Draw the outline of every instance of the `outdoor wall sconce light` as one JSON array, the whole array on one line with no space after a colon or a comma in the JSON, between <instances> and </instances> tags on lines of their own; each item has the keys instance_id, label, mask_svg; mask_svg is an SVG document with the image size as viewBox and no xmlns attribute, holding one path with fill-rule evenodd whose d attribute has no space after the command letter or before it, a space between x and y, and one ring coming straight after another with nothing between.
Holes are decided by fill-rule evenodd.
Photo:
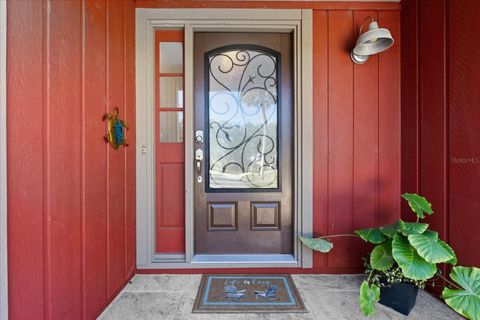
<instances>
[{"instance_id":1,"label":"outdoor wall sconce light","mask_svg":"<svg viewBox=\"0 0 480 320\"><path fill-rule=\"evenodd\" d=\"M368 16L362 23L360 27L359 36L356 43L355 48L351 52L351 60L357 64L361 64L365 63L368 59L370 55L377 54L386 50L392 46L394 42L394 40L389 30L385 28L379 28L378 23L372 18L374 17ZM367 19L371 19L371 23L369 25L368 31L362 34L362 29L363 25Z\"/></svg>"}]
</instances>

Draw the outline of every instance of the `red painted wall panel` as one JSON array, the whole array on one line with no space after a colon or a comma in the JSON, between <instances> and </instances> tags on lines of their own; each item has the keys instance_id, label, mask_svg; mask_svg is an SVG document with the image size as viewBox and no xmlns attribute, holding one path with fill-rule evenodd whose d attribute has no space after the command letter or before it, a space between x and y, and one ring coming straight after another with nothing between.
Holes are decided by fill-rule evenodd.
<instances>
[{"instance_id":1,"label":"red painted wall panel","mask_svg":"<svg viewBox=\"0 0 480 320\"><path fill-rule=\"evenodd\" d=\"M400 28L400 15L398 11L329 10L314 10L314 195L314 235L346 233L369 226L390 222L400 217ZM368 15L379 20L380 25L391 29L396 42L393 47L380 55L371 57L365 65L354 65L349 58L349 52L354 44L361 24ZM314 268L320 272L351 272L360 271L362 266L361 258L370 248L358 239L334 239L335 249L328 255L314 253Z\"/></svg>"},{"instance_id":2,"label":"red painted wall panel","mask_svg":"<svg viewBox=\"0 0 480 320\"><path fill-rule=\"evenodd\" d=\"M353 11L329 11L328 16L328 27L329 31L328 52L329 57L328 100L329 108L328 125L329 145L328 152L329 156L328 183L329 192L328 233L333 234L351 233L352 228L353 200L353 157L354 153L353 144L354 133L353 128L354 110L353 83L353 64L350 59L349 52L355 41L353 33ZM329 255L328 264L332 267L348 267L349 263L350 245L349 247L350 238L339 238L333 240L335 248Z\"/></svg>"},{"instance_id":3,"label":"red painted wall panel","mask_svg":"<svg viewBox=\"0 0 480 320\"><path fill-rule=\"evenodd\" d=\"M7 4L7 12L12 14L7 15L7 140L8 147L7 158L8 179L7 183L8 197L8 279L10 288L15 285L15 290L9 292L9 312L13 319L29 319L35 315L37 319L43 319L44 283L44 206L43 149L45 142L43 131L43 118L44 111L42 107L43 91L41 79L43 75L42 64L43 59L42 26L44 8L42 2L10 1ZM18 15L26 19L17 19Z\"/></svg>"},{"instance_id":4,"label":"red painted wall panel","mask_svg":"<svg viewBox=\"0 0 480 320\"><path fill-rule=\"evenodd\" d=\"M401 158L401 165L402 173L401 178L402 192L419 193L419 147L417 142L419 137L419 113L418 92L417 88L419 79L418 66L418 0L410 0L402 2L401 21L401 33L409 37L404 37L403 49L401 53L401 60L402 64L401 94L402 108L401 117ZM412 219L407 201L402 201L402 218L408 221Z\"/></svg>"},{"instance_id":5,"label":"red painted wall panel","mask_svg":"<svg viewBox=\"0 0 480 320\"><path fill-rule=\"evenodd\" d=\"M85 242L83 253L84 257L83 276L83 291L90 293L84 297L84 312L87 319L94 317L102 309L107 291L106 277L107 273L106 265L107 257L107 238L105 234L107 223L107 217L104 213L106 209L106 199L105 195L106 185L105 173L107 169L106 162L106 148L100 142L83 146L85 152L83 157L85 174L84 185L84 206L83 235ZM106 55L97 52L106 52L105 32L106 28L105 24L107 11L105 2L101 0L85 2L85 43L89 43L89 50L84 51L85 59L84 75L85 83L84 91L89 93L84 100L84 141L97 141L105 131L105 125L98 120L98 115L105 112L105 98L107 90L104 84L106 72Z\"/></svg>"},{"instance_id":6,"label":"red painted wall panel","mask_svg":"<svg viewBox=\"0 0 480 320\"><path fill-rule=\"evenodd\" d=\"M134 2L79 1L13 1L8 3L8 68L7 72L8 90L7 113L9 230L9 299L11 319L94 319L125 284L135 270L135 195L134 86ZM102 119L104 112L112 112L113 107L118 107L131 126L127 136L131 146L115 151L103 141L106 126Z\"/></svg>"},{"instance_id":7,"label":"red painted wall panel","mask_svg":"<svg viewBox=\"0 0 480 320\"><path fill-rule=\"evenodd\" d=\"M125 266L124 262L125 248L124 235L125 237L124 212L124 204L125 172L124 170L125 150L121 148L119 153L111 148L107 148L107 164L108 168L107 181L107 227L109 240L107 244L108 255L107 262L107 288L109 295L113 295L116 290L123 284L125 275ZM122 2L117 3L109 1L107 3L108 14L107 23L108 36L107 41L107 74L106 85L108 89L108 94L106 106L106 111L116 106L120 107L122 116L125 117L124 93L123 95L124 85L124 7Z\"/></svg>"},{"instance_id":8,"label":"red painted wall panel","mask_svg":"<svg viewBox=\"0 0 480 320\"><path fill-rule=\"evenodd\" d=\"M382 225L391 223L400 218L400 183L401 165L400 142L401 120L400 111L401 107L400 92L400 50L401 46L400 27L400 12L378 12L379 24L390 30L396 43L388 50L379 55L379 110L378 119L379 127L379 140L378 144L379 150L379 175L378 179L379 187L378 195L379 199L378 210L379 210L378 223Z\"/></svg>"},{"instance_id":9,"label":"red painted wall panel","mask_svg":"<svg viewBox=\"0 0 480 320\"><path fill-rule=\"evenodd\" d=\"M431 227L439 231L442 238L449 241L458 256L460 265L480 265L480 256L477 249L480 239L475 229L480 223L478 216L479 205L478 200L480 196L478 186L480 161L478 154L480 147L477 135L480 125L480 116L478 109L480 98L478 91L480 83L480 74L478 57L475 53L480 49L478 42L471 40L479 37L479 24L480 4L476 1L454 1L410 0L402 2L402 32L409 35L408 42L402 54L402 154L402 192L418 192L424 195L432 202L434 214L427 219ZM404 218L411 218L411 213L405 211Z\"/></svg>"},{"instance_id":10,"label":"red painted wall panel","mask_svg":"<svg viewBox=\"0 0 480 320\"><path fill-rule=\"evenodd\" d=\"M44 134L45 141L44 150L44 173L46 182L44 186L46 223L44 232L46 243L45 254L46 264L45 282L46 286L45 309L46 319L56 317L65 319L70 315L81 315L81 284L79 280L81 275L81 190L81 131L81 121L72 122L73 119L81 120L82 112L82 81L81 77L82 41L82 7L79 1L64 2L53 1L47 3L46 18L49 22L46 31L49 36L45 41L46 51L44 55L44 94L46 98L44 106L45 113ZM70 25L69 29L64 27Z\"/></svg>"},{"instance_id":11,"label":"red painted wall panel","mask_svg":"<svg viewBox=\"0 0 480 320\"><path fill-rule=\"evenodd\" d=\"M353 207L352 226L356 229L365 228L378 224L378 214L379 182L378 178L379 164L379 64L378 54L369 58L368 63L361 65L355 65L353 70L354 78L354 106L353 135L354 139L353 172ZM358 267L363 267L362 256L368 248L367 244L352 238L350 245L352 249L350 256L350 265ZM366 18L370 16L378 20L377 11L354 11L354 36L357 36L362 22L364 22L363 30L368 27L369 19L365 22Z\"/></svg>"},{"instance_id":12,"label":"red painted wall panel","mask_svg":"<svg viewBox=\"0 0 480 320\"><path fill-rule=\"evenodd\" d=\"M125 159L126 163L124 168L126 177L125 200L125 217L126 233L124 238L126 251L125 260L125 278L130 278L134 273L136 269L136 174L135 176L136 168L136 121L135 94L136 90L135 83L135 27L135 1L125 1L125 26L124 30L125 36L125 70L124 87L126 119L128 119L129 130L128 134L129 146L126 151L126 155Z\"/></svg>"},{"instance_id":13,"label":"red painted wall panel","mask_svg":"<svg viewBox=\"0 0 480 320\"><path fill-rule=\"evenodd\" d=\"M420 164L420 192L428 198L433 205L434 215L427 219L432 229L437 230L441 238L448 239L447 230L447 175L446 171L447 161L447 131L446 123L447 119L446 90L446 48L445 38L446 34L445 1L428 0L419 2L420 21L419 32L419 67L420 81L418 85L419 94L420 130L419 142L420 146L419 150Z\"/></svg>"},{"instance_id":14,"label":"red painted wall panel","mask_svg":"<svg viewBox=\"0 0 480 320\"><path fill-rule=\"evenodd\" d=\"M328 97L328 77L329 73L328 64L328 12L324 10L315 10L313 13L313 53L313 74L322 76L314 76L313 81L313 102L314 106L313 115L313 155L315 164L313 167L313 226L314 236L324 235L328 234L328 199L329 195L328 188L328 150L329 146L328 131L328 114L329 110ZM315 268L323 267L327 267L328 263L327 255L315 252L313 264Z\"/></svg>"},{"instance_id":15,"label":"red painted wall panel","mask_svg":"<svg viewBox=\"0 0 480 320\"><path fill-rule=\"evenodd\" d=\"M480 224L480 190L479 186L480 176L480 141L479 137L480 127L480 59L478 55L480 44L477 39L480 39L480 2L476 1L457 0L448 2L448 45L447 49L448 63L448 130L449 134L448 143L449 153L447 158L449 183L449 231L451 245L455 250L462 265L469 265L480 266L480 235L478 231Z\"/></svg>"}]
</instances>

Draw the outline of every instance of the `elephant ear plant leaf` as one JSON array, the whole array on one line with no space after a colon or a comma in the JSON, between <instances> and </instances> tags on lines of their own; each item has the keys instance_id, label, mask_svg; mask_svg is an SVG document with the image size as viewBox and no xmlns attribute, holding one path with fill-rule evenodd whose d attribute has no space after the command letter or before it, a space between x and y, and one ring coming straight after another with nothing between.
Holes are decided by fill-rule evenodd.
<instances>
[{"instance_id":1,"label":"elephant ear plant leaf","mask_svg":"<svg viewBox=\"0 0 480 320\"><path fill-rule=\"evenodd\" d=\"M329 235L316 238L299 237L303 244L311 249L325 253L331 252L334 244L328 239L338 237L357 237L373 245L373 249L365 261L367 279L361 283L359 301L360 309L364 315L369 316L375 314L375 304L380 300L381 288L401 283L409 283L423 288L426 281L436 276L442 278L454 288L444 288L443 296L447 304L453 309L462 315L472 320L480 320L480 269L473 267L454 267L450 277L456 284L451 282L439 273L437 264L444 263L456 265L457 259L453 249L445 242L440 239L438 232L429 229L428 224L419 221L427 216L433 213L431 206L427 199L419 195L406 193L402 195L416 216L416 222L404 221L400 219L389 225L368 228L356 231L352 234Z\"/></svg>"},{"instance_id":2,"label":"elephant ear plant leaf","mask_svg":"<svg viewBox=\"0 0 480 320\"><path fill-rule=\"evenodd\" d=\"M450 278L455 281L458 286L456 284L457 289L451 289L447 287L444 289L442 295L448 305L457 312L467 318L473 320L480 320L480 269L475 267L462 267L458 266L453 268Z\"/></svg>"},{"instance_id":3,"label":"elephant ear plant leaf","mask_svg":"<svg viewBox=\"0 0 480 320\"><path fill-rule=\"evenodd\" d=\"M363 314L367 316L373 315L375 312L375 303L379 302L380 296L380 289L377 285L373 284L369 286L368 281L363 281L361 285L360 290L359 302L360 308Z\"/></svg>"},{"instance_id":4,"label":"elephant ear plant leaf","mask_svg":"<svg viewBox=\"0 0 480 320\"><path fill-rule=\"evenodd\" d=\"M425 218L425 213L429 215L431 215L433 212L430 204L425 197L420 196L416 194L415 194L406 193L402 195L402 197L407 200L409 205L412 210L417 216L417 217L422 219Z\"/></svg>"},{"instance_id":5,"label":"elephant ear plant leaf","mask_svg":"<svg viewBox=\"0 0 480 320\"><path fill-rule=\"evenodd\" d=\"M399 231L403 229L404 225L404 223L402 220L398 220L398 221L392 224L380 227L381 233L390 238L393 238Z\"/></svg>"},{"instance_id":6,"label":"elephant ear plant leaf","mask_svg":"<svg viewBox=\"0 0 480 320\"><path fill-rule=\"evenodd\" d=\"M407 238L402 235L398 234L394 237L392 244L392 253L395 260L398 264L405 276L411 279L418 280L426 280L432 278L436 274L437 270L436 265L428 262L421 257L415 249L416 248L412 247Z\"/></svg>"},{"instance_id":7,"label":"elephant ear plant leaf","mask_svg":"<svg viewBox=\"0 0 480 320\"><path fill-rule=\"evenodd\" d=\"M421 257L430 263L443 263L455 258L455 256L452 249L445 243L442 245L438 239L433 239L429 237L425 236L421 234L416 234L408 236L408 240L410 243L416 250Z\"/></svg>"},{"instance_id":8,"label":"elephant ear plant leaf","mask_svg":"<svg viewBox=\"0 0 480 320\"><path fill-rule=\"evenodd\" d=\"M365 241L375 244L380 244L384 242L387 238L384 235L379 228L366 228L368 229L364 229L356 231L355 230L355 234L356 234Z\"/></svg>"},{"instance_id":9,"label":"elephant ear plant leaf","mask_svg":"<svg viewBox=\"0 0 480 320\"><path fill-rule=\"evenodd\" d=\"M323 238L312 238L300 237L300 239L304 245L311 249L324 253L328 253L333 247L333 243L328 240Z\"/></svg>"},{"instance_id":10,"label":"elephant ear plant leaf","mask_svg":"<svg viewBox=\"0 0 480 320\"><path fill-rule=\"evenodd\" d=\"M402 228L401 227L401 232L404 236L415 235L423 234L428 228L429 225L424 223L406 222L404 222Z\"/></svg>"},{"instance_id":11,"label":"elephant ear plant leaf","mask_svg":"<svg viewBox=\"0 0 480 320\"><path fill-rule=\"evenodd\" d=\"M385 271L391 268L394 264L394 260L392 254L392 247L390 239L389 241L375 247L372 251L370 257L370 264L372 268L376 270Z\"/></svg>"}]
</instances>

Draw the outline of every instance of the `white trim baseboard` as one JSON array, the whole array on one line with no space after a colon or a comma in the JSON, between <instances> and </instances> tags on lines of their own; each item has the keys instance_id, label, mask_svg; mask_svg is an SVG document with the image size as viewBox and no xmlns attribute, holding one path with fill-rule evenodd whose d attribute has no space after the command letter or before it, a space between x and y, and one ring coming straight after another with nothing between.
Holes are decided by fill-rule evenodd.
<instances>
[{"instance_id":1,"label":"white trim baseboard","mask_svg":"<svg viewBox=\"0 0 480 320\"><path fill-rule=\"evenodd\" d=\"M6 90L6 34L7 23L6 19L7 15L7 1L1 1L0 4L0 320L8 320L8 262L7 239L7 172L6 155L7 151L6 142Z\"/></svg>"},{"instance_id":2,"label":"white trim baseboard","mask_svg":"<svg viewBox=\"0 0 480 320\"><path fill-rule=\"evenodd\" d=\"M311 236L313 221L313 184L311 174L313 167L313 127L312 116L313 112L312 63L312 43L313 39L312 10L284 9L152 9L136 8L136 64L137 174L137 268L142 269L186 268L215 267L293 267L312 268L313 252L303 246L296 235ZM291 32L294 37L294 134L295 154L294 183L295 187L294 198L294 246L293 259L281 260L256 259L239 261L222 256L210 261L204 261L194 254L194 229L193 225L194 195L194 185L193 148L193 109L194 104L193 63L193 41L194 33L199 31L272 32ZM164 259L155 253L155 145L154 118L154 53L154 30L164 28L182 28L185 32L184 50L185 54L185 103L185 238L186 250L183 262L180 257L165 256Z\"/></svg>"}]
</instances>

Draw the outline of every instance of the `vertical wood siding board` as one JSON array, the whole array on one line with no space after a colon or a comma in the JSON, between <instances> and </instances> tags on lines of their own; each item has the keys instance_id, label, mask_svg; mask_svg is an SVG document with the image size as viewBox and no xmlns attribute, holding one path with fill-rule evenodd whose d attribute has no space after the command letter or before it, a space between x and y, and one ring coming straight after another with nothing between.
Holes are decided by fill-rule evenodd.
<instances>
[{"instance_id":1,"label":"vertical wood siding board","mask_svg":"<svg viewBox=\"0 0 480 320\"><path fill-rule=\"evenodd\" d=\"M331 234L330 219L330 210L331 204L330 197L331 193L330 186L330 150L330 112L331 114L329 94L330 90L330 28L330 16L328 10L325 18L327 18L326 24L327 35L326 33L327 43L327 75L326 84L327 90L326 94L327 112L325 120L326 124L327 147L326 154L326 162L327 167L326 176L326 187L327 191L326 200L326 216L325 223L326 221L327 234L330 235ZM326 268L330 267L328 254L325 259L326 261Z\"/></svg>"},{"instance_id":2,"label":"vertical wood siding board","mask_svg":"<svg viewBox=\"0 0 480 320\"><path fill-rule=\"evenodd\" d=\"M355 98L355 64L351 62L352 76L352 81L351 85L352 93L352 122L351 139L352 143L351 148L352 152L351 159L351 200L351 207L349 232L353 231L353 226L355 211L355 184L356 180L355 173L355 161L356 157L355 138L355 128L356 120L355 105L356 107ZM350 51L355 44L355 38L354 32L355 26L354 22L355 16L355 11L352 11L352 18L351 16L352 23L351 27L352 39L352 43L349 49ZM350 266L352 262L352 255L353 249L352 245L353 239L348 238L348 250L349 252L347 265Z\"/></svg>"},{"instance_id":3,"label":"vertical wood siding board","mask_svg":"<svg viewBox=\"0 0 480 320\"><path fill-rule=\"evenodd\" d=\"M313 47L313 60L314 102L314 124L313 128L314 132L314 166L313 170L314 178L314 201L313 230L314 236L327 235L328 233L327 207L328 195L328 168L327 164L328 158L328 120L327 116L328 98L327 88L328 76L327 72L328 68L328 62L327 55L328 51L327 12L322 10L315 10L313 14ZM327 256L318 252L314 252L314 267L326 267Z\"/></svg>"},{"instance_id":4,"label":"vertical wood siding board","mask_svg":"<svg viewBox=\"0 0 480 320\"><path fill-rule=\"evenodd\" d=\"M86 139L85 130L85 121L86 117L85 112L85 38L86 34L85 25L85 0L81 0L81 5L81 139L81 153L80 151L81 159L81 163L80 167L81 173L81 197L80 201L81 217L81 250L80 254L81 264L81 319L86 319L86 275L85 277L86 269L85 267L86 263L86 247L85 243L86 233L86 229L85 225L86 219L85 215L86 211L85 204L86 206L85 183L85 164L86 158L85 137Z\"/></svg>"},{"instance_id":5,"label":"vertical wood siding board","mask_svg":"<svg viewBox=\"0 0 480 320\"><path fill-rule=\"evenodd\" d=\"M445 144L443 138L445 134L445 114L446 102L444 97L446 88L443 79L445 75L445 21L444 2L436 3L427 0L420 2L419 7L421 25L420 30L421 41L419 45L420 55L419 59L420 80L419 84L421 125L420 150L421 190L423 195L429 199L435 213L427 219L433 229L438 230L443 239L446 234L445 218L446 214L445 201L445 186L446 182L445 171Z\"/></svg>"},{"instance_id":6,"label":"vertical wood siding board","mask_svg":"<svg viewBox=\"0 0 480 320\"><path fill-rule=\"evenodd\" d=\"M110 280L111 276L110 269L111 262L110 261L110 252L111 248L110 239L110 168L110 147L107 143L105 146L106 150L106 156L105 160L106 164L105 178L106 184L105 192L106 204L106 257L106 299L110 299ZM105 101L106 99L105 108L105 113L110 112L110 75L109 77L110 69L110 24L110 2L106 1L105 38L105 67L106 65L105 74Z\"/></svg>"},{"instance_id":7,"label":"vertical wood siding board","mask_svg":"<svg viewBox=\"0 0 480 320\"><path fill-rule=\"evenodd\" d=\"M127 55L127 93L127 109L129 112L129 116L127 120L129 124L129 142L130 146L127 150L128 157L127 168L128 172L127 181L128 209L128 240L129 244L128 251L128 257L129 269L128 278L132 275L135 270L136 250L136 190L136 178L135 173L136 159L135 114L136 110L135 103L135 38L135 1L131 0L127 8L128 19L127 28L127 42L128 46Z\"/></svg>"},{"instance_id":8,"label":"vertical wood siding board","mask_svg":"<svg viewBox=\"0 0 480 320\"><path fill-rule=\"evenodd\" d=\"M49 89L50 99L49 131L50 139L48 155L50 159L51 170L50 175L51 219L50 234L51 284L50 309L52 318L78 318L81 313L81 258L80 254L81 250L80 238L81 234L81 212L80 208L81 180L80 176L81 170L81 124L79 120L81 116L81 9L80 1L74 1L64 2L52 1L50 5L50 24L51 22L49 69L50 85ZM64 27L69 24L69 28Z\"/></svg>"},{"instance_id":9,"label":"vertical wood siding board","mask_svg":"<svg viewBox=\"0 0 480 320\"><path fill-rule=\"evenodd\" d=\"M42 22L43 32L43 85L43 130L44 142L42 159L44 178L43 193L44 237L44 246L43 250L44 260L44 298L43 302L44 306L44 319L51 319L51 239L51 214L50 183L51 179L50 172L50 90L51 83L50 78L50 5L50 0L44 1Z\"/></svg>"},{"instance_id":10,"label":"vertical wood siding board","mask_svg":"<svg viewBox=\"0 0 480 320\"><path fill-rule=\"evenodd\" d=\"M128 164L127 153L127 148L123 148L122 152L123 152L124 163L123 172L124 178L123 189L124 207L123 218L124 232L123 236L124 248L124 280L126 280L128 267L127 254L128 243L127 230L128 199L127 198L127 168ZM126 121L129 114L128 110L127 93L127 29L126 27L127 23L127 1L123 1L123 6L123 70L123 99L124 103L123 110L124 114L123 116Z\"/></svg>"},{"instance_id":11,"label":"vertical wood siding board","mask_svg":"<svg viewBox=\"0 0 480 320\"><path fill-rule=\"evenodd\" d=\"M401 53L402 69L401 84L402 88L401 95L401 168L402 172L401 179L401 193L410 192L408 193L418 192L416 187L417 181L417 148L418 142L417 138L418 130L416 118L418 114L417 79L417 48L416 44L417 38L417 19L416 0L412 0L403 2L401 14L401 33L410 35L405 40L408 45L405 45ZM401 201L402 218L408 218L408 205L406 201Z\"/></svg>"},{"instance_id":12,"label":"vertical wood siding board","mask_svg":"<svg viewBox=\"0 0 480 320\"><path fill-rule=\"evenodd\" d=\"M123 284L125 276L125 256L124 239L124 188L125 184L124 169L124 164L123 147L117 150L111 149L109 162L110 170L109 178L110 182L109 190L110 206L110 244L109 253L111 262L109 270L110 274L110 288L109 295L111 298L116 289ZM109 55L108 59L109 67L109 112L113 111L114 107L118 107L122 114L126 104L123 100L123 39L123 13L123 1L121 2L111 2L110 10L109 47Z\"/></svg>"},{"instance_id":13,"label":"vertical wood siding board","mask_svg":"<svg viewBox=\"0 0 480 320\"><path fill-rule=\"evenodd\" d=\"M329 79L329 166L330 211L329 222L332 233L350 233L352 214L352 177L353 143L352 139L353 121L353 67L348 53L353 43L353 12L348 10L329 11L329 62L330 66ZM336 267L347 267L349 263L349 239L340 238L335 240L336 249L329 254L329 266Z\"/></svg>"},{"instance_id":14,"label":"vertical wood siding board","mask_svg":"<svg viewBox=\"0 0 480 320\"><path fill-rule=\"evenodd\" d=\"M86 307L85 319L94 319L107 300L106 280L107 276L106 266L107 262L106 216L106 199L105 195L106 183L105 179L106 171L106 154L108 146L101 140L105 132L105 124L101 118L105 111L105 96L106 92L105 81L106 59L105 55L106 47L105 34L106 3L102 0L86 1L85 6L85 96L85 143L87 144L85 158L85 269Z\"/></svg>"},{"instance_id":15,"label":"vertical wood siding board","mask_svg":"<svg viewBox=\"0 0 480 320\"><path fill-rule=\"evenodd\" d=\"M392 222L400 217L400 108L400 32L400 19L399 12L383 11L379 11L379 24L390 30L395 40L394 46L379 55L379 115L380 119L379 124L380 136L379 152L380 160L379 164L380 202L380 223L383 224Z\"/></svg>"},{"instance_id":16,"label":"vertical wood siding board","mask_svg":"<svg viewBox=\"0 0 480 320\"><path fill-rule=\"evenodd\" d=\"M353 196L353 208L352 231L373 226L377 224L378 181L378 55L372 55L365 65L354 65L354 141ZM351 239L350 267L362 267L362 258L367 251L368 247L364 242L357 239ZM370 16L377 20L377 11L354 11L354 39L358 36L359 29L366 17Z\"/></svg>"},{"instance_id":17,"label":"vertical wood siding board","mask_svg":"<svg viewBox=\"0 0 480 320\"><path fill-rule=\"evenodd\" d=\"M9 315L11 319L25 319L31 314L38 315L37 319L43 319L44 291L44 200L43 188L44 182L44 168L41 160L44 155L44 114L43 61L43 30L43 6L41 2L29 3L21 1L7 1L7 8L7 111L7 168L8 248ZM31 23L27 24L18 16L28 19ZM32 137L36 137L36 143L32 143ZM27 54L30 59L22 59ZM34 263L37 268L30 268Z\"/></svg>"},{"instance_id":18,"label":"vertical wood siding board","mask_svg":"<svg viewBox=\"0 0 480 320\"><path fill-rule=\"evenodd\" d=\"M477 185L480 178L480 172L477 164L466 162L467 163L458 162L458 158L478 157L478 150L480 150L480 142L476 135L480 130L480 110L478 106L480 102L480 95L478 91L480 84L478 69L480 62L476 53L480 50L479 43L468 39L477 39L480 35L480 23L478 19L480 12L480 3L471 1L448 1L448 39L447 43L448 83L448 104L449 116L448 120L449 150L448 154L449 164L448 182L449 188L449 240L457 255L461 265L480 265L480 254L477 249L480 238L476 229L480 223L479 205L480 190ZM467 233L470 237L464 237Z\"/></svg>"}]
</instances>

